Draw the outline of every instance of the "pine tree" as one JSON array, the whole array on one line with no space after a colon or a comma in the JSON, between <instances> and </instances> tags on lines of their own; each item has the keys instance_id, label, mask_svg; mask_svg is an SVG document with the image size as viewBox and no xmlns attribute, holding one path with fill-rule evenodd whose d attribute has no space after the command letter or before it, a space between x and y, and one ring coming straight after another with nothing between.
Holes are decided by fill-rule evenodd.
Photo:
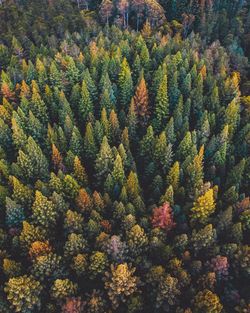
<instances>
[{"instance_id":1,"label":"pine tree","mask_svg":"<svg viewBox=\"0 0 250 313\"><path fill-rule=\"evenodd\" d=\"M130 199L132 200L137 198L139 196L140 192L140 188L138 180L137 174L132 171L131 171L127 179L126 188L128 194Z\"/></svg>"},{"instance_id":2,"label":"pine tree","mask_svg":"<svg viewBox=\"0 0 250 313\"><path fill-rule=\"evenodd\" d=\"M114 108L114 106L111 100L109 93L107 89L105 89L102 94L100 100L100 111L101 109L101 112L104 107L109 115L110 113Z\"/></svg>"},{"instance_id":3,"label":"pine tree","mask_svg":"<svg viewBox=\"0 0 250 313\"><path fill-rule=\"evenodd\" d=\"M101 114L101 124L105 135L109 140L110 138L110 125L109 121L107 117L107 112L105 108L103 108Z\"/></svg>"},{"instance_id":4,"label":"pine tree","mask_svg":"<svg viewBox=\"0 0 250 313\"><path fill-rule=\"evenodd\" d=\"M135 103L133 98L132 98L127 118L127 124L129 132L129 135L133 142L137 140L136 135L137 131L137 127L138 121L136 112L135 107Z\"/></svg>"},{"instance_id":5,"label":"pine tree","mask_svg":"<svg viewBox=\"0 0 250 313\"><path fill-rule=\"evenodd\" d=\"M109 121L110 126L110 130L112 142L113 144L117 144L120 140L121 131L120 128L119 121L115 112L112 110L110 114Z\"/></svg>"},{"instance_id":6,"label":"pine tree","mask_svg":"<svg viewBox=\"0 0 250 313\"><path fill-rule=\"evenodd\" d=\"M44 126L46 126L48 121L48 115L46 106L39 93L39 91L35 85L33 80L32 82L33 83L32 92L31 104L30 106L33 113L39 120Z\"/></svg>"},{"instance_id":7,"label":"pine tree","mask_svg":"<svg viewBox=\"0 0 250 313\"><path fill-rule=\"evenodd\" d=\"M180 180L180 166L178 161L176 161L170 169L167 176L167 185L171 185L172 186L174 191L177 191L179 186Z\"/></svg>"},{"instance_id":8,"label":"pine tree","mask_svg":"<svg viewBox=\"0 0 250 313\"><path fill-rule=\"evenodd\" d=\"M125 179L125 175L124 172L122 159L120 155L118 153L117 156L114 162L114 166L113 170L112 175L114 179L114 182L120 185L120 186L124 186L123 185Z\"/></svg>"},{"instance_id":9,"label":"pine tree","mask_svg":"<svg viewBox=\"0 0 250 313\"><path fill-rule=\"evenodd\" d=\"M81 162L81 160L76 156L74 160L74 176L80 185L87 186L88 181L88 177L85 169Z\"/></svg>"},{"instance_id":10,"label":"pine tree","mask_svg":"<svg viewBox=\"0 0 250 313\"><path fill-rule=\"evenodd\" d=\"M143 76L142 76L140 80L136 89L135 96L134 95L135 110L138 120L141 124L142 125L146 125L149 117L149 104L148 93L145 80Z\"/></svg>"},{"instance_id":11,"label":"pine tree","mask_svg":"<svg viewBox=\"0 0 250 313\"><path fill-rule=\"evenodd\" d=\"M198 292L198 293L195 297L194 302L195 310L197 310L197 312L202 311L218 313L222 312L223 307L218 296L211 291L206 289L205 290Z\"/></svg>"},{"instance_id":12,"label":"pine tree","mask_svg":"<svg viewBox=\"0 0 250 313\"><path fill-rule=\"evenodd\" d=\"M163 276L159 283L157 293L156 302L156 306L158 309L165 306L169 308L175 304L177 300L177 296L180 294L180 290L178 288L178 279L174 277L173 277L169 274Z\"/></svg>"},{"instance_id":13,"label":"pine tree","mask_svg":"<svg viewBox=\"0 0 250 313\"><path fill-rule=\"evenodd\" d=\"M51 84L55 89L55 87L61 90L63 87L62 83L61 74L57 67L55 62L53 61L52 60L50 67L50 74L49 76Z\"/></svg>"},{"instance_id":14,"label":"pine tree","mask_svg":"<svg viewBox=\"0 0 250 313\"><path fill-rule=\"evenodd\" d=\"M33 201L33 190L23 184L22 183L19 179L14 176L11 176L10 179L13 186L13 195L12 193L13 200L22 205L26 207L30 207Z\"/></svg>"},{"instance_id":15,"label":"pine tree","mask_svg":"<svg viewBox=\"0 0 250 313\"><path fill-rule=\"evenodd\" d=\"M188 182L189 189L191 192L192 193L199 191L203 184L203 176L204 178L203 169L203 163L204 151L204 147L203 145L200 149L199 153L195 156L192 162L187 166Z\"/></svg>"},{"instance_id":16,"label":"pine tree","mask_svg":"<svg viewBox=\"0 0 250 313\"><path fill-rule=\"evenodd\" d=\"M159 85L156 96L156 100L154 116L153 122L154 129L158 132L164 129L166 125L169 111L168 93L167 80L167 76L165 73L162 80L159 84Z\"/></svg>"},{"instance_id":17,"label":"pine tree","mask_svg":"<svg viewBox=\"0 0 250 313\"><path fill-rule=\"evenodd\" d=\"M135 268L130 268L127 263L123 263L116 266L111 265L111 269L110 273L106 273L105 282L105 289L107 289L109 297L112 303L113 308L116 309L118 308L121 302L125 302L129 296L133 294L136 291L139 281L138 277L134 276Z\"/></svg>"},{"instance_id":18,"label":"pine tree","mask_svg":"<svg viewBox=\"0 0 250 313\"><path fill-rule=\"evenodd\" d=\"M32 207L33 219L37 224L45 228L45 229L49 229L53 224L55 226L57 215L56 208L55 208L53 203L44 196L42 194L40 191L36 191L35 196L35 200Z\"/></svg>"},{"instance_id":19,"label":"pine tree","mask_svg":"<svg viewBox=\"0 0 250 313\"><path fill-rule=\"evenodd\" d=\"M147 129L147 131L145 135L142 139L140 145L141 154L146 160L150 160L152 159L155 152L155 143L154 132L152 126L150 125Z\"/></svg>"},{"instance_id":20,"label":"pine tree","mask_svg":"<svg viewBox=\"0 0 250 313\"><path fill-rule=\"evenodd\" d=\"M229 126L229 135L231 139L238 125L239 119L239 110L240 108L237 99L233 99L226 109L225 114L225 124L228 124Z\"/></svg>"},{"instance_id":21,"label":"pine tree","mask_svg":"<svg viewBox=\"0 0 250 313\"><path fill-rule=\"evenodd\" d=\"M25 219L24 208L22 207L14 201L7 197L6 198L6 223L8 227L19 227Z\"/></svg>"},{"instance_id":22,"label":"pine tree","mask_svg":"<svg viewBox=\"0 0 250 313\"><path fill-rule=\"evenodd\" d=\"M89 122L86 127L85 135L84 140L84 151L86 159L88 159L92 160L95 158L97 151L97 149L93 132L93 128L91 123Z\"/></svg>"},{"instance_id":23,"label":"pine tree","mask_svg":"<svg viewBox=\"0 0 250 313\"><path fill-rule=\"evenodd\" d=\"M66 298L75 295L77 291L77 284L74 283L68 279L56 279L53 284L51 288L51 296L58 301L62 301Z\"/></svg>"},{"instance_id":24,"label":"pine tree","mask_svg":"<svg viewBox=\"0 0 250 313\"><path fill-rule=\"evenodd\" d=\"M162 169L165 175L168 169L171 164L172 160L172 145L167 143L166 133L164 132L162 132L158 138L157 137L154 149L154 156L156 163L160 164L159 168Z\"/></svg>"},{"instance_id":25,"label":"pine tree","mask_svg":"<svg viewBox=\"0 0 250 313\"><path fill-rule=\"evenodd\" d=\"M79 156L79 158L82 154L84 149L83 146L83 142L82 137L79 130L75 125L72 130L71 135L69 147L71 152L75 155Z\"/></svg>"},{"instance_id":26,"label":"pine tree","mask_svg":"<svg viewBox=\"0 0 250 313\"><path fill-rule=\"evenodd\" d=\"M106 136L104 136L103 139L100 149L99 154L98 152L97 157L95 163L95 167L97 182L97 184L101 184L106 179L108 174L111 173L112 167L112 166L114 159L112 153L112 151L110 147Z\"/></svg>"},{"instance_id":27,"label":"pine tree","mask_svg":"<svg viewBox=\"0 0 250 313\"><path fill-rule=\"evenodd\" d=\"M27 136L24 131L22 127L19 124L17 120L13 116L12 121L12 135L13 141L17 149L22 149L27 143ZM14 114L12 115L14 116Z\"/></svg>"},{"instance_id":28,"label":"pine tree","mask_svg":"<svg viewBox=\"0 0 250 313\"><path fill-rule=\"evenodd\" d=\"M62 168L62 157L59 151L55 145L53 143L52 146L52 162L55 170L58 170Z\"/></svg>"},{"instance_id":29,"label":"pine tree","mask_svg":"<svg viewBox=\"0 0 250 313\"><path fill-rule=\"evenodd\" d=\"M214 213L215 209L214 191L213 189L209 189L205 194L201 196L194 202L194 206L191 210L191 222L195 222L197 221L203 224L207 222L209 216Z\"/></svg>"},{"instance_id":30,"label":"pine tree","mask_svg":"<svg viewBox=\"0 0 250 313\"><path fill-rule=\"evenodd\" d=\"M119 96L121 108L127 111L127 107L129 104L131 100L133 93L133 85L130 68L126 59L127 58L124 58L122 63L121 66L118 83L119 89Z\"/></svg>"},{"instance_id":31,"label":"pine tree","mask_svg":"<svg viewBox=\"0 0 250 313\"><path fill-rule=\"evenodd\" d=\"M21 246L24 250L29 250L32 243L36 242L37 241L44 241L46 240L44 230L43 230L40 228L28 223L29 222L24 221L23 223L23 227L20 235L19 238Z\"/></svg>"},{"instance_id":32,"label":"pine tree","mask_svg":"<svg viewBox=\"0 0 250 313\"><path fill-rule=\"evenodd\" d=\"M40 296L42 289L40 282L36 280L31 276L23 275L25 276L21 276L8 279L10 280L6 283L6 287L4 289L7 294L7 298L10 302L13 309L17 312L21 312L28 313L36 309L40 309L41 305L41 300Z\"/></svg>"},{"instance_id":33,"label":"pine tree","mask_svg":"<svg viewBox=\"0 0 250 313\"><path fill-rule=\"evenodd\" d=\"M81 94L81 98L79 104L79 113L84 122L86 122L89 116L89 114L93 113L94 111L93 103L88 90L86 81L83 81L82 84Z\"/></svg>"},{"instance_id":34,"label":"pine tree","mask_svg":"<svg viewBox=\"0 0 250 313\"><path fill-rule=\"evenodd\" d=\"M178 157L179 161L181 161L185 160L186 157L190 156L190 155L193 145L191 134L190 132L187 132L182 140L179 145L176 153Z\"/></svg>"},{"instance_id":35,"label":"pine tree","mask_svg":"<svg viewBox=\"0 0 250 313\"><path fill-rule=\"evenodd\" d=\"M19 154L17 160L17 165L21 175L27 179L35 180L40 178L45 179L48 177L48 163L46 158L42 152L41 148L35 142L32 137L29 137L25 149L25 153L21 150L19 150Z\"/></svg>"},{"instance_id":36,"label":"pine tree","mask_svg":"<svg viewBox=\"0 0 250 313\"><path fill-rule=\"evenodd\" d=\"M163 229L168 232L169 231L173 228L174 228L175 224L173 218L172 208L170 206L168 202L165 202L162 206L154 209L153 212L152 223L153 227L158 227Z\"/></svg>"},{"instance_id":37,"label":"pine tree","mask_svg":"<svg viewBox=\"0 0 250 313\"><path fill-rule=\"evenodd\" d=\"M92 200L90 196L87 191L83 188L82 187L79 191L78 195L76 199L77 206L78 206L80 210L84 212L85 211L90 211L93 205Z\"/></svg>"},{"instance_id":38,"label":"pine tree","mask_svg":"<svg viewBox=\"0 0 250 313\"><path fill-rule=\"evenodd\" d=\"M68 173L64 178L63 182L64 186L64 191L67 198L70 199L74 200L76 197L80 189L80 187L76 180L70 175Z\"/></svg>"},{"instance_id":39,"label":"pine tree","mask_svg":"<svg viewBox=\"0 0 250 313\"><path fill-rule=\"evenodd\" d=\"M174 126L174 120L172 116L166 126L166 131L167 139L169 143L174 144L176 140L176 136Z\"/></svg>"}]
</instances>

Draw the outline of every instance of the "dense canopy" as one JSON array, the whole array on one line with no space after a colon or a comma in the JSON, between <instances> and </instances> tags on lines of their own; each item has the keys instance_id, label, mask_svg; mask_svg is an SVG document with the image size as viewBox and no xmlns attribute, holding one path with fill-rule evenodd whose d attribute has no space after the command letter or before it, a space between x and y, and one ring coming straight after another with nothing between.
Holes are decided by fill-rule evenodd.
<instances>
[{"instance_id":1,"label":"dense canopy","mask_svg":"<svg viewBox=\"0 0 250 313\"><path fill-rule=\"evenodd\" d=\"M250 44L250 1L206 0L202 1L114 0L93 1L81 0L74 2L67 0L1 0L0 5L0 293L0 312L43 313L130 313L141 312L212 313L249 312L250 308L250 106L250 75L249 66Z\"/></svg>"}]
</instances>

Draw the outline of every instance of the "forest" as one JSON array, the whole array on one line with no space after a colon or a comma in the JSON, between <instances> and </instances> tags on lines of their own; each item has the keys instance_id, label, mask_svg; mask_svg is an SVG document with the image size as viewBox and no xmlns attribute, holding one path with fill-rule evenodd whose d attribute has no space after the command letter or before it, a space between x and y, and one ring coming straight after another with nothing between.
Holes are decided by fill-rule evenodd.
<instances>
[{"instance_id":1,"label":"forest","mask_svg":"<svg viewBox=\"0 0 250 313\"><path fill-rule=\"evenodd\" d=\"M0 0L0 295L0 313L229 313L250 313L250 0Z\"/></svg>"}]
</instances>

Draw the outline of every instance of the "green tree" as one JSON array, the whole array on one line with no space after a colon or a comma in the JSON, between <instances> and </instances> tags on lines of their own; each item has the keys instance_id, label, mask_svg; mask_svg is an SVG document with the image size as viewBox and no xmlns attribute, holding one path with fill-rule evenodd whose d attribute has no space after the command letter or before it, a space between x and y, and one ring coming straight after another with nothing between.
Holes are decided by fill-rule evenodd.
<instances>
[{"instance_id":1,"label":"green tree","mask_svg":"<svg viewBox=\"0 0 250 313\"><path fill-rule=\"evenodd\" d=\"M114 182L120 185L120 186L124 186L123 185L125 179L125 175L123 165L122 159L120 155L118 153L117 156L114 162L114 166L113 170L112 175L114 179Z\"/></svg>"},{"instance_id":2,"label":"green tree","mask_svg":"<svg viewBox=\"0 0 250 313\"><path fill-rule=\"evenodd\" d=\"M84 151L86 159L90 159L91 160L95 159L97 151L97 149L95 139L94 137L92 124L89 122L86 127L86 129L84 139Z\"/></svg>"},{"instance_id":3,"label":"green tree","mask_svg":"<svg viewBox=\"0 0 250 313\"><path fill-rule=\"evenodd\" d=\"M49 229L53 224L55 226L57 215L56 209L54 206L53 202L47 199L40 191L36 191L35 196L35 200L32 207L33 219L37 224L45 228L45 229Z\"/></svg>"},{"instance_id":4,"label":"green tree","mask_svg":"<svg viewBox=\"0 0 250 313\"><path fill-rule=\"evenodd\" d=\"M35 180L40 178L41 179L46 179L48 176L48 162L46 158L38 144L36 143L32 137L29 137L26 145L24 151L20 150L19 151L16 166L17 164L18 170L18 174L24 177L28 180L34 181Z\"/></svg>"},{"instance_id":5,"label":"green tree","mask_svg":"<svg viewBox=\"0 0 250 313\"><path fill-rule=\"evenodd\" d=\"M165 73L162 80L159 84L159 86L156 95L156 100L154 116L153 122L154 129L158 132L164 129L166 125L169 112L168 88L167 85L167 76Z\"/></svg>"},{"instance_id":6,"label":"green tree","mask_svg":"<svg viewBox=\"0 0 250 313\"><path fill-rule=\"evenodd\" d=\"M93 103L88 90L86 81L85 80L82 82L81 97L79 104L79 113L84 122L86 122L89 116L89 114L94 112L94 110Z\"/></svg>"},{"instance_id":7,"label":"green tree","mask_svg":"<svg viewBox=\"0 0 250 313\"><path fill-rule=\"evenodd\" d=\"M95 163L95 169L96 173L97 183L100 184L106 179L108 174L111 173L113 161L114 161L113 155L106 136L104 136L103 139L100 149L99 154L98 152L97 157Z\"/></svg>"},{"instance_id":8,"label":"green tree","mask_svg":"<svg viewBox=\"0 0 250 313\"><path fill-rule=\"evenodd\" d=\"M131 100L133 93L133 83L130 68L126 58L124 58L122 63L119 75L119 79L118 83L119 89L119 95L121 107L123 109L126 111L127 107L129 104Z\"/></svg>"}]
</instances>

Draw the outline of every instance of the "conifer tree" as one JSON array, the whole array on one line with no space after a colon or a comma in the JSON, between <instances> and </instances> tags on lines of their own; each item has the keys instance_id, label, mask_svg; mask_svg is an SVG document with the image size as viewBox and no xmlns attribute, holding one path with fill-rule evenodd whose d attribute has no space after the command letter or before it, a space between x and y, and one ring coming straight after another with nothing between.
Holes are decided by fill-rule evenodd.
<instances>
[{"instance_id":1,"label":"conifer tree","mask_svg":"<svg viewBox=\"0 0 250 313\"><path fill-rule=\"evenodd\" d=\"M95 158L97 151L97 149L93 132L93 128L91 123L89 122L86 127L85 135L84 140L84 151L86 159L88 159L92 160Z\"/></svg>"},{"instance_id":2,"label":"conifer tree","mask_svg":"<svg viewBox=\"0 0 250 313\"><path fill-rule=\"evenodd\" d=\"M62 157L59 151L55 145L53 143L52 146L52 159L53 165L55 169L55 170L59 170L62 166Z\"/></svg>"},{"instance_id":3,"label":"conifer tree","mask_svg":"<svg viewBox=\"0 0 250 313\"><path fill-rule=\"evenodd\" d=\"M95 166L97 181L99 184L104 181L107 177L107 175L111 172L112 168L112 164L114 160L113 158L112 151L110 147L106 136L104 136L103 139L100 149L99 154L98 152L97 157L95 162Z\"/></svg>"},{"instance_id":4,"label":"conifer tree","mask_svg":"<svg viewBox=\"0 0 250 313\"><path fill-rule=\"evenodd\" d=\"M21 150L19 150L19 154L17 160L17 165L21 175L27 179L31 179L32 180L40 178L44 179L48 177L48 163L41 149L33 139L32 137L29 137L25 149L25 153Z\"/></svg>"},{"instance_id":5,"label":"conifer tree","mask_svg":"<svg viewBox=\"0 0 250 313\"><path fill-rule=\"evenodd\" d=\"M202 186L203 182L203 175L204 177L203 170L203 161L204 151L204 147L203 145L200 149L199 153L195 156L192 162L187 166L188 178L188 182L189 188L191 192L195 192L199 191Z\"/></svg>"},{"instance_id":6,"label":"conifer tree","mask_svg":"<svg viewBox=\"0 0 250 313\"><path fill-rule=\"evenodd\" d=\"M161 166L159 166L163 171L164 174L166 174L166 172L171 164L172 158L172 146L170 143L168 146L167 142L166 133L164 132L162 132L158 138L156 140L154 151L154 155L155 161Z\"/></svg>"},{"instance_id":7,"label":"conifer tree","mask_svg":"<svg viewBox=\"0 0 250 313\"><path fill-rule=\"evenodd\" d=\"M141 123L141 125L146 125L149 117L149 104L148 93L146 83L144 78L143 75L140 79L140 80L136 89L135 96L134 95L135 110L139 123Z\"/></svg>"},{"instance_id":8,"label":"conifer tree","mask_svg":"<svg viewBox=\"0 0 250 313\"><path fill-rule=\"evenodd\" d=\"M238 99L233 99L226 109L225 114L225 123L229 125L229 135L231 139L237 127L239 119L239 104L237 100Z\"/></svg>"},{"instance_id":9,"label":"conifer tree","mask_svg":"<svg viewBox=\"0 0 250 313\"><path fill-rule=\"evenodd\" d=\"M177 191L179 186L180 180L180 166L178 161L176 161L170 169L167 176L167 184L172 186L174 191Z\"/></svg>"},{"instance_id":10,"label":"conifer tree","mask_svg":"<svg viewBox=\"0 0 250 313\"><path fill-rule=\"evenodd\" d=\"M153 123L154 128L156 131L160 131L164 129L166 126L167 119L169 111L168 95L167 84L167 76L165 73L162 80L159 84L159 85L156 96L155 105L154 119L152 123Z\"/></svg>"},{"instance_id":11,"label":"conifer tree","mask_svg":"<svg viewBox=\"0 0 250 313\"><path fill-rule=\"evenodd\" d=\"M114 177L114 182L115 182L121 186L123 186L123 183L125 179L125 176L124 172L122 159L120 155L118 153L117 156L114 162L114 168L112 173L113 179Z\"/></svg>"},{"instance_id":12,"label":"conifer tree","mask_svg":"<svg viewBox=\"0 0 250 313\"><path fill-rule=\"evenodd\" d=\"M44 196L42 194L40 191L36 191L35 196L35 200L32 207L33 219L37 224L47 229L52 225L55 225L57 216L56 208L55 208L53 203Z\"/></svg>"},{"instance_id":13,"label":"conifer tree","mask_svg":"<svg viewBox=\"0 0 250 313\"><path fill-rule=\"evenodd\" d=\"M110 126L110 130L112 142L113 143L115 144L119 142L121 133L120 128L119 121L115 112L112 110L110 114L109 120Z\"/></svg>"},{"instance_id":14,"label":"conifer tree","mask_svg":"<svg viewBox=\"0 0 250 313\"><path fill-rule=\"evenodd\" d=\"M45 127L48 121L48 115L46 106L39 93L39 91L35 85L33 82L31 103L31 109L33 113Z\"/></svg>"},{"instance_id":15,"label":"conifer tree","mask_svg":"<svg viewBox=\"0 0 250 313\"><path fill-rule=\"evenodd\" d=\"M128 263L123 263L116 266L111 265L111 273L106 272L105 283L105 289L107 289L109 297L112 303L113 308L115 309L119 308L120 302L125 302L128 297L136 291L139 281L138 277L134 276L135 268L129 268Z\"/></svg>"},{"instance_id":16,"label":"conifer tree","mask_svg":"<svg viewBox=\"0 0 250 313\"><path fill-rule=\"evenodd\" d=\"M74 160L74 176L79 183L80 184L84 186L86 186L88 182L88 177L85 169L81 162L81 160L76 156Z\"/></svg>"},{"instance_id":17,"label":"conifer tree","mask_svg":"<svg viewBox=\"0 0 250 313\"><path fill-rule=\"evenodd\" d=\"M119 75L119 79L118 83L119 89L119 95L121 108L127 111L127 107L131 100L133 93L133 85L130 68L126 59L127 58L124 58L121 65L121 69Z\"/></svg>"},{"instance_id":18,"label":"conifer tree","mask_svg":"<svg viewBox=\"0 0 250 313\"><path fill-rule=\"evenodd\" d=\"M100 100L100 106L101 112L103 108L105 108L108 114L113 110L114 106L110 98L110 97L109 93L107 89L105 89L102 94Z\"/></svg>"},{"instance_id":19,"label":"conifer tree","mask_svg":"<svg viewBox=\"0 0 250 313\"><path fill-rule=\"evenodd\" d=\"M107 116L107 112L105 108L103 108L101 114L101 123L103 130L104 133L107 138L110 139L110 124Z\"/></svg>"},{"instance_id":20,"label":"conifer tree","mask_svg":"<svg viewBox=\"0 0 250 313\"><path fill-rule=\"evenodd\" d=\"M93 113L93 103L88 90L87 85L85 81L83 81L82 84L81 94L81 98L79 104L79 113L84 122L86 122L88 118L90 113Z\"/></svg>"},{"instance_id":21,"label":"conifer tree","mask_svg":"<svg viewBox=\"0 0 250 313\"><path fill-rule=\"evenodd\" d=\"M140 188L137 175L132 171L131 171L127 179L126 188L128 194L131 200L136 199L138 196L140 192Z\"/></svg>"},{"instance_id":22,"label":"conifer tree","mask_svg":"<svg viewBox=\"0 0 250 313\"><path fill-rule=\"evenodd\" d=\"M84 149L83 146L83 142L82 137L79 130L75 125L72 130L69 146L70 150L73 154L79 156L79 158L82 154Z\"/></svg>"},{"instance_id":23,"label":"conifer tree","mask_svg":"<svg viewBox=\"0 0 250 313\"><path fill-rule=\"evenodd\" d=\"M205 194L201 196L195 201L194 206L191 210L191 221L194 222L198 221L198 222L202 223L206 223L206 222L208 218L215 210L215 206L214 191L213 189L209 189Z\"/></svg>"},{"instance_id":24,"label":"conifer tree","mask_svg":"<svg viewBox=\"0 0 250 313\"><path fill-rule=\"evenodd\" d=\"M213 312L218 313L222 312L223 307L217 295L212 292L212 291L206 289L204 290L199 292L195 297L194 302L195 310L200 311Z\"/></svg>"},{"instance_id":25,"label":"conifer tree","mask_svg":"<svg viewBox=\"0 0 250 313\"><path fill-rule=\"evenodd\" d=\"M147 131L140 144L141 146L141 155L145 157L147 160L151 160L155 152L155 141L153 127L150 125L147 129Z\"/></svg>"},{"instance_id":26,"label":"conifer tree","mask_svg":"<svg viewBox=\"0 0 250 313\"><path fill-rule=\"evenodd\" d=\"M28 313L36 309L40 309L41 304L41 300L40 296L42 289L40 282L36 280L31 276L24 275L18 277L10 278L6 285L5 289L4 289L7 294L7 297L10 302L13 309L17 312L21 312Z\"/></svg>"}]
</instances>

